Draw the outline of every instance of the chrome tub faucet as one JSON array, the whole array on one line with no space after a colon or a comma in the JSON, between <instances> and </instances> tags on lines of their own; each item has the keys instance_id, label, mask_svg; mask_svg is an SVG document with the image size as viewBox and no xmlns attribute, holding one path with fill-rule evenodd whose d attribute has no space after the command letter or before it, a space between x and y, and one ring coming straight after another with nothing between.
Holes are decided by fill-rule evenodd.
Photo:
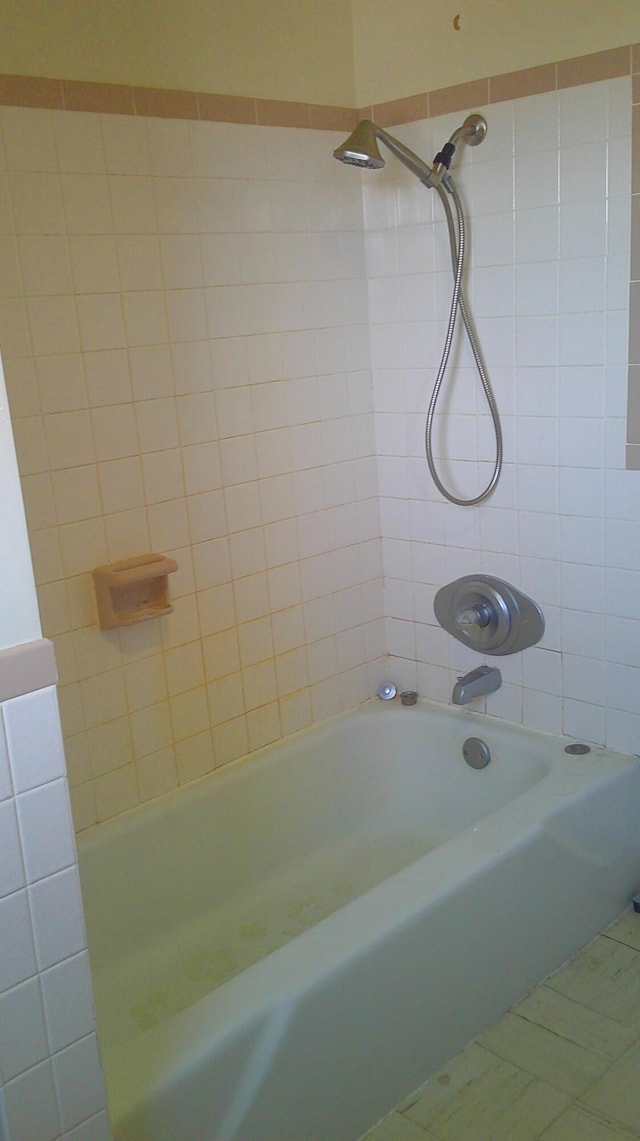
<instances>
[{"instance_id":1,"label":"chrome tub faucet","mask_svg":"<svg viewBox=\"0 0 640 1141\"><path fill-rule=\"evenodd\" d=\"M483 665L458 678L453 690L452 703L458 705L464 705L479 697L495 692L502 685L502 677L499 669Z\"/></svg>"}]
</instances>

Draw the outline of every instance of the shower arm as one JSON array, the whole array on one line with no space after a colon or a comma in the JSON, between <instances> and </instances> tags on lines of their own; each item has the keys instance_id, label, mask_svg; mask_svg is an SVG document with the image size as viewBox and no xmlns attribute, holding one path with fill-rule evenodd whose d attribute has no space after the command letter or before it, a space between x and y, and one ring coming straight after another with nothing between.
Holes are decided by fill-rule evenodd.
<instances>
[{"instance_id":1,"label":"shower arm","mask_svg":"<svg viewBox=\"0 0 640 1141\"><path fill-rule=\"evenodd\" d=\"M487 129L486 120L477 113L468 116L462 125L456 129L442 149L435 157L432 168L409 148L376 124L369 121L376 137L428 188L439 189L442 184L451 191L449 168L458 143L462 141L471 146L476 146L484 139Z\"/></svg>"},{"instance_id":2,"label":"shower arm","mask_svg":"<svg viewBox=\"0 0 640 1141\"><path fill-rule=\"evenodd\" d=\"M424 185L430 188L435 188L441 180L435 171L409 148L376 124L372 123L376 138L382 142Z\"/></svg>"}]
</instances>

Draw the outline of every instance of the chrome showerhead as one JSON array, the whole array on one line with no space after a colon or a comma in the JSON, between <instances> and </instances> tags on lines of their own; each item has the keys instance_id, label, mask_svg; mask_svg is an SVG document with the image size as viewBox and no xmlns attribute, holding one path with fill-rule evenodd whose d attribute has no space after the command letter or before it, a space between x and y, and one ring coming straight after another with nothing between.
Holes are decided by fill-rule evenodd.
<instances>
[{"instance_id":1,"label":"chrome showerhead","mask_svg":"<svg viewBox=\"0 0 640 1141\"><path fill-rule=\"evenodd\" d=\"M364 120L359 123L346 141L333 152L335 158L344 163L368 169L382 169L385 164L378 147L376 136L376 126L369 120Z\"/></svg>"},{"instance_id":2,"label":"chrome showerhead","mask_svg":"<svg viewBox=\"0 0 640 1141\"><path fill-rule=\"evenodd\" d=\"M401 162L427 187L438 187L442 184L447 185L448 172L457 144L463 141L468 145L475 146L485 138L487 127L486 120L478 113L467 117L462 126L458 128L435 158L433 168L429 166L405 145L370 120L362 120L343 144L334 150L334 157L344 163L367 169L381 169L385 164L378 147L378 140L382 141Z\"/></svg>"}]
</instances>

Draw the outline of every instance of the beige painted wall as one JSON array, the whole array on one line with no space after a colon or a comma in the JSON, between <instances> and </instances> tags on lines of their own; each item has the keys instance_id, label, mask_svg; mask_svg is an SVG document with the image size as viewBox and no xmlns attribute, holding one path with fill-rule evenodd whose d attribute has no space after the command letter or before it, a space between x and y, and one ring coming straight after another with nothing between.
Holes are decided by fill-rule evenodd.
<instances>
[{"instance_id":1,"label":"beige painted wall","mask_svg":"<svg viewBox=\"0 0 640 1141\"><path fill-rule=\"evenodd\" d=\"M349 106L355 105L350 0L209 0L59 0L0 0L0 73L87 80Z\"/></svg>"},{"instance_id":2,"label":"beige painted wall","mask_svg":"<svg viewBox=\"0 0 640 1141\"><path fill-rule=\"evenodd\" d=\"M564 59L640 41L640 4L635 0L558 0L379 0L353 0L355 79L358 107ZM460 26L458 31L453 25L456 15Z\"/></svg>"},{"instance_id":3,"label":"beige painted wall","mask_svg":"<svg viewBox=\"0 0 640 1141\"><path fill-rule=\"evenodd\" d=\"M458 83L640 41L640 2L633 0L527 0L405 0L217 0L90 0L0 0L0 72L98 81L348 106L363 106Z\"/></svg>"}]
</instances>

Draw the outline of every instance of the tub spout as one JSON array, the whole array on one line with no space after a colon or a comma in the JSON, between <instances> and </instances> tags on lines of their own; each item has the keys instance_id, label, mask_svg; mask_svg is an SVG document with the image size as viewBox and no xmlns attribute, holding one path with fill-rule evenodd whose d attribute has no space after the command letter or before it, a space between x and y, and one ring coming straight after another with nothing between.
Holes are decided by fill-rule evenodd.
<instances>
[{"instance_id":1,"label":"tub spout","mask_svg":"<svg viewBox=\"0 0 640 1141\"><path fill-rule=\"evenodd\" d=\"M500 669L483 665L459 678L454 687L452 697L452 704L463 705L478 697L492 693L499 689L502 683Z\"/></svg>"}]
</instances>

